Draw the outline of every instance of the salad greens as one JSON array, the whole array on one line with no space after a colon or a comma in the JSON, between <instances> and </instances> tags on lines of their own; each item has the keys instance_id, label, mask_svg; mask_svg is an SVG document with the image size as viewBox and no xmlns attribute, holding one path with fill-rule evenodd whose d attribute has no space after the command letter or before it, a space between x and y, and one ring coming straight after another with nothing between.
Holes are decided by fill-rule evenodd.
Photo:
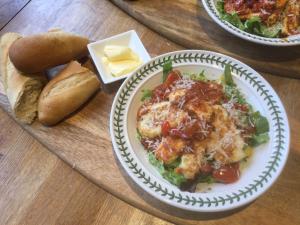
<instances>
[{"instance_id":1,"label":"salad greens","mask_svg":"<svg viewBox=\"0 0 300 225\"><path fill-rule=\"evenodd\" d=\"M249 143L249 145L252 147L256 147L260 145L260 144L267 143L269 141L269 137L268 133L263 133L258 135L254 135L250 138Z\"/></svg>"},{"instance_id":2,"label":"salad greens","mask_svg":"<svg viewBox=\"0 0 300 225\"><path fill-rule=\"evenodd\" d=\"M174 170L179 164L176 167L176 164L165 166L164 166L163 162L160 161L156 159L155 155L151 152L149 152L148 155L148 159L151 164L158 169L159 172L162 176L164 178L174 185L179 186L183 183L186 182L186 178L181 174L176 173ZM175 160L175 163L178 163L178 161L176 162ZM179 162L180 164L180 161Z\"/></svg>"},{"instance_id":3,"label":"salad greens","mask_svg":"<svg viewBox=\"0 0 300 225\"><path fill-rule=\"evenodd\" d=\"M238 102L236 103L243 104L247 104L249 106L246 101L244 97L236 86L232 86L228 85L225 84L224 86L224 90L225 94L228 99L234 99Z\"/></svg>"},{"instance_id":4,"label":"salad greens","mask_svg":"<svg viewBox=\"0 0 300 225\"><path fill-rule=\"evenodd\" d=\"M166 80L168 75L171 70L172 72L173 67L172 66L172 62L173 61L169 60L168 61L164 63L163 68L163 82Z\"/></svg>"},{"instance_id":5,"label":"salad greens","mask_svg":"<svg viewBox=\"0 0 300 225\"><path fill-rule=\"evenodd\" d=\"M206 183L211 184L216 182L214 178L213 179L212 175L208 174L209 175L204 174L206 175L202 175L198 176L197 181L197 183Z\"/></svg>"},{"instance_id":6,"label":"salad greens","mask_svg":"<svg viewBox=\"0 0 300 225\"><path fill-rule=\"evenodd\" d=\"M206 76L205 78L204 70L203 70L198 74L190 74L189 76L192 80L201 81L207 81Z\"/></svg>"},{"instance_id":7,"label":"salad greens","mask_svg":"<svg viewBox=\"0 0 300 225\"><path fill-rule=\"evenodd\" d=\"M235 84L232 77L231 73L231 69L229 64L226 64L224 72L224 81L226 85L231 86L235 86Z\"/></svg>"},{"instance_id":8,"label":"salad greens","mask_svg":"<svg viewBox=\"0 0 300 225\"><path fill-rule=\"evenodd\" d=\"M224 73L221 77L221 82L224 89L225 99L222 103L226 104L233 99L232 103L237 104L241 107L246 107L247 110L236 110L238 113L238 119L241 125L244 125L239 128L253 128L254 130L250 132L250 136L245 143L244 150L250 152L248 155L252 152L252 148L269 141L269 135L268 133L270 129L267 118L261 115L259 111L254 111L251 105L247 103L247 101L234 82L231 71L231 67L228 63L224 68ZM174 185L181 187L190 181L185 178L183 174L176 173L175 170L181 163L181 157L168 164L164 164L164 162L157 159L153 151L148 151L148 160L159 172L162 176L164 178ZM207 79L203 69L199 74L191 73L183 73L183 76L187 76L194 80L200 81L215 82ZM211 174L200 174L196 179L197 183L213 183L217 181L213 178ZM172 68L172 61L167 61L163 66L163 78L165 81ZM143 94L141 100L143 101L151 98L153 94L151 90L146 89L142 91ZM248 22L243 25L249 27L246 29L257 29L254 18L252 23ZM141 141L142 137L138 129L137 130L137 138Z\"/></svg>"},{"instance_id":9,"label":"salad greens","mask_svg":"<svg viewBox=\"0 0 300 225\"><path fill-rule=\"evenodd\" d=\"M229 99L234 99L240 104L247 104L247 106L249 106L244 97L236 86L236 85L233 80L231 72L231 68L229 64L228 64L225 66L223 78L222 76L221 80L224 87L225 96Z\"/></svg>"},{"instance_id":10,"label":"salad greens","mask_svg":"<svg viewBox=\"0 0 300 225\"><path fill-rule=\"evenodd\" d=\"M265 143L269 141L269 134L268 136L269 128L269 124L267 118L261 115L259 111L254 112L251 106L246 101L244 97L236 86L233 81L231 72L230 65L227 64L225 67L223 83L224 87L225 94L228 99L235 99L237 103L244 105L246 105L249 109L249 114L240 116L243 123L248 123L252 124L255 128L255 132L250 139L248 144L253 147L255 147L261 144Z\"/></svg>"},{"instance_id":11,"label":"salad greens","mask_svg":"<svg viewBox=\"0 0 300 225\"><path fill-rule=\"evenodd\" d=\"M274 25L270 27L268 27L262 23L261 19L257 16L253 16L249 19L243 22L241 20L236 12L231 13L226 13L225 9L224 8L224 2L224 0L217 1L216 6L221 18L222 19L228 22L238 28L246 32L269 38L274 38L279 37L282 27L281 23L277 23Z\"/></svg>"},{"instance_id":12,"label":"salad greens","mask_svg":"<svg viewBox=\"0 0 300 225\"><path fill-rule=\"evenodd\" d=\"M269 134L268 136L269 128L269 124L267 118L261 115L259 111L253 112L250 116L251 123L253 123L255 127L255 134L250 138L249 143L250 146L255 147L261 144L265 143L269 141Z\"/></svg>"},{"instance_id":13,"label":"salad greens","mask_svg":"<svg viewBox=\"0 0 300 225\"><path fill-rule=\"evenodd\" d=\"M143 91L142 89L142 96L141 101L144 101L151 98L152 96L152 91L148 89L144 89Z\"/></svg>"},{"instance_id":14,"label":"salad greens","mask_svg":"<svg viewBox=\"0 0 300 225\"><path fill-rule=\"evenodd\" d=\"M257 135L258 134L260 134L265 133L269 131L269 124L267 119L266 118L266 117L261 116L260 112L258 111L253 113L252 113L250 117L251 122L255 125Z\"/></svg>"}]
</instances>

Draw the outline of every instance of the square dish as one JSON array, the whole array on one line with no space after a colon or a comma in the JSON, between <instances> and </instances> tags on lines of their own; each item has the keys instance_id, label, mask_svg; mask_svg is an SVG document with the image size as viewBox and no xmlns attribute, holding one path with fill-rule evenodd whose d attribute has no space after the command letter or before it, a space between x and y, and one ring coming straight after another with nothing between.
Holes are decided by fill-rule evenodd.
<instances>
[{"instance_id":1,"label":"square dish","mask_svg":"<svg viewBox=\"0 0 300 225\"><path fill-rule=\"evenodd\" d=\"M102 81L106 84L110 83L127 78L132 72L116 77L113 76L107 67L104 63L102 59L104 55L104 47L107 45L118 45L127 46L133 50L140 58L144 63L148 62L151 58L148 53L137 34L134 30L130 30L130 31L113 36L105 39L88 44L88 49L95 65L101 77Z\"/></svg>"}]
</instances>

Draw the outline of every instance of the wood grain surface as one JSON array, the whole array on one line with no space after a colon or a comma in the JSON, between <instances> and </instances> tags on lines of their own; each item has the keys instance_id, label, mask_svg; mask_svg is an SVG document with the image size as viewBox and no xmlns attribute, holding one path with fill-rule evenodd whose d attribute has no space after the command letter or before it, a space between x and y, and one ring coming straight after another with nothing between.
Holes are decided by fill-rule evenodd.
<instances>
[{"instance_id":1,"label":"wood grain surface","mask_svg":"<svg viewBox=\"0 0 300 225\"><path fill-rule=\"evenodd\" d=\"M300 174L295 172L300 169L300 142L299 138L300 120L300 103L297 93L300 87L300 80L285 78L263 74L279 94L287 110L291 125L292 135L291 152L286 166L281 176L268 192L251 204L239 210L222 213L193 213L177 209L164 204L150 196L135 185L120 166L113 152L109 132L109 115L112 102L117 86L109 88L112 92L108 93L103 91L99 92L87 105L76 114L57 126L51 128L43 126L37 122L30 126L21 125L34 137L41 142L44 146L57 155L93 182L114 195L138 208L172 222L180 224L227 224L299 224L300 220L299 212L300 208ZM166 52L183 49L175 44L148 29L131 18L107 1L98 1L94 0L80 1L63 0L59 1L51 1L33 0L10 24L3 29L1 33L12 31L29 34L45 31L52 27L58 27L89 36L93 41L135 28L151 55L158 55ZM0 105L5 111L10 112L6 97L0 93Z\"/></svg>"},{"instance_id":2,"label":"wood grain surface","mask_svg":"<svg viewBox=\"0 0 300 225\"><path fill-rule=\"evenodd\" d=\"M263 72L268 72L276 75L300 78L300 46L286 47L270 47L257 44L241 39L226 31L214 22L209 16L205 10L200 0L140 0L136 1L116 0L111 0L117 5L129 14L152 29L179 44L187 48L194 49L203 49L215 51L231 56L244 62Z\"/></svg>"},{"instance_id":3,"label":"wood grain surface","mask_svg":"<svg viewBox=\"0 0 300 225\"><path fill-rule=\"evenodd\" d=\"M30 0L1 0L0 3L0 30L21 10L22 10L23 6L24 8L29 1L30 3Z\"/></svg>"},{"instance_id":4,"label":"wood grain surface","mask_svg":"<svg viewBox=\"0 0 300 225\"><path fill-rule=\"evenodd\" d=\"M16 224L33 225L33 224L52 225L107 225L114 224L123 225L144 224L167 225L169 223L154 217L135 208L114 197L89 181L45 148L17 124L0 108L0 127L6 129L0 129L0 225Z\"/></svg>"}]
</instances>

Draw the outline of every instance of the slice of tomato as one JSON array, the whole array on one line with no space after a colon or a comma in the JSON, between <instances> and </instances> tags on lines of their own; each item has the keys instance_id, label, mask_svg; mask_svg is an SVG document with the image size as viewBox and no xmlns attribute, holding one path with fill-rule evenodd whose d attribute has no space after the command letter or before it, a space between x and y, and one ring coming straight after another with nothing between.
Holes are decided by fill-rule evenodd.
<instances>
[{"instance_id":1,"label":"slice of tomato","mask_svg":"<svg viewBox=\"0 0 300 225\"><path fill-rule=\"evenodd\" d=\"M167 78L164 83L167 87L171 86L175 81L181 79L181 75L179 71L175 70L173 70L168 74Z\"/></svg>"},{"instance_id":2,"label":"slice of tomato","mask_svg":"<svg viewBox=\"0 0 300 225\"><path fill-rule=\"evenodd\" d=\"M168 135L169 135L170 127L170 123L168 121L164 121L161 126L162 134L164 137Z\"/></svg>"},{"instance_id":3,"label":"slice of tomato","mask_svg":"<svg viewBox=\"0 0 300 225\"><path fill-rule=\"evenodd\" d=\"M201 165L200 171L205 174L210 174L213 170L213 166L212 168L211 164L208 163L204 164L202 167Z\"/></svg>"},{"instance_id":4,"label":"slice of tomato","mask_svg":"<svg viewBox=\"0 0 300 225\"><path fill-rule=\"evenodd\" d=\"M213 171L212 174L213 178L220 182L225 183L232 183L238 180L240 175L239 167L239 163L235 163L233 164L225 165L220 167L220 168Z\"/></svg>"},{"instance_id":5,"label":"slice of tomato","mask_svg":"<svg viewBox=\"0 0 300 225\"><path fill-rule=\"evenodd\" d=\"M163 101L164 99L165 93L167 88L165 84L164 83L158 86L153 90L152 99L155 101Z\"/></svg>"}]
</instances>

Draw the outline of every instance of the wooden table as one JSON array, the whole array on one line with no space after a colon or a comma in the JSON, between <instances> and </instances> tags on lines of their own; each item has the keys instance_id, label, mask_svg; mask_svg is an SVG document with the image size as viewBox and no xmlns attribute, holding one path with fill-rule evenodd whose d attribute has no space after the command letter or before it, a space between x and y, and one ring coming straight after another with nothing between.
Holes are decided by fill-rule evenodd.
<instances>
[{"instance_id":1,"label":"wooden table","mask_svg":"<svg viewBox=\"0 0 300 225\"><path fill-rule=\"evenodd\" d=\"M292 133L291 153L286 167L279 179L269 191L249 206L233 214L229 213L209 215L188 213L167 206L155 200L136 187L126 175L114 157L112 152L108 130L108 119L110 107L114 94L101 92L80 112L55 128L45 128L36 122L33 126L23 126L27 131L36 138L39 142L22 129L1 110L0 115L0 182L0 224L163 224L167 223L126 204L105 192L73 170L72 167L78 170L95 183L119 198L138 208L171 222L183 224L241 224L300 224L300 174L295 172L300 169L300 142L299 138L300 120L299 112L300 104L297 93L300 87L300 80L276 77L269 74L263 74L279 94L287 110L290 121ZM155 55L184 48L171 42L148 29L132 19L109 2L92 0L82 1L72 1L68 0L52 1L32 0L12 21L1 30L1 34L10 31L20 32L26 34L41 32L53 27L60 27L66 30L88 35L91 39L96 40L131 29L137 30L150 54ZM70 149L62 143L61 134L62 130L66 136L78 132L86 142L80 143L73 140L78 146ZM0 95L0 104L5 111L9 113L6 98ZM72 166L70 168L55 156L47 151L48 148ZM93 118L100 123L95 126L85 118ZM101 157L104 153L111 160L108 165ZM113 169L115 176L111 175L111 171L104 171L108 167ZM96 139L98 148L94 148L95 140L90 138L90 134ZM98 138L100 131L102 139ZM104 176L109 173L111 177Z\"/></svg>"},{"instance_id":2,"label":"wooden table","mask_svg":"<svg viewBox=\"0 0 300 225\"><path fill-rule=\"evenodd\" d=\"M45 148L17 124L1 108L0 110L0 179L0 224L22 224L26 225L39 224L48 225L52 224L73 225L82 225L115 224L128 225L135 224L137 220L142 224L159 224L163 225L168 223L127 204L113 196L89 181Z\"/></svg>"},{"instance_id":3,"label":"wooden table","mask_svg":"<svg viewBox=\"0 0 300 225\"><path fill-rule=\"evenodd\" d=\"M29 0L13 0L15 1L7 0L2 0L0 4L0 30L6 25L31 1Z\"/></svg>"}]
</instances>

